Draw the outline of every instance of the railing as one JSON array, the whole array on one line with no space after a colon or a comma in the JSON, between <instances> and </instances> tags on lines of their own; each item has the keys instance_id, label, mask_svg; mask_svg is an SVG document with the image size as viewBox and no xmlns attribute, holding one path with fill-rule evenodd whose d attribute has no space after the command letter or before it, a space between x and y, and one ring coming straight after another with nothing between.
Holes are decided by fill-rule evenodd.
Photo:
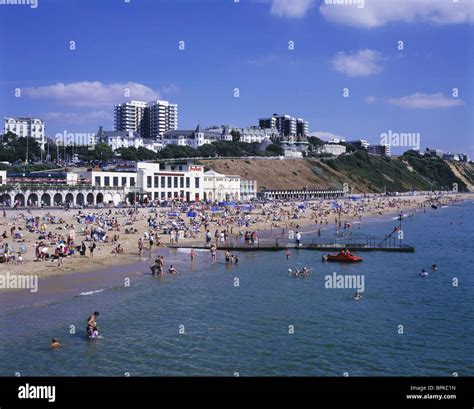
<instances>
[{"instance_id":1,"label":"railing","mask_svg":"<svg viewBox=\"0 0 474 409\"><path fill-rule=\"evenodd\" d=\"M23 191L54 190L89 190L93 191L106 190L123 190L123 187L113 186L105 186L101 187L93 185L85 184L68 185L46 184L17 184L11 185L4 185L0 186L0 192L15 191Z\"/></svg>"},{"instance_id":2,"label":"railing","mask_svg":"<svg viewBox=\"0 0 474 409\"><path fill-rule=\"evenodd\" d=\"M398 240L392 237L383 242L378 238L374 236L364 235L352 235L345 237L312 238L311 240L302 240L301 243L303 247L324 248L358 248L373 249L377 248L382 249L392 249L404 247ZM234 239L222 244L218 243L221 247L237 247L260 248L281 248L294 247L296 243L294 239L292 239L277 237L279 238L261 238L253 244L246 242L243 238L238 241Z\"/></svg>"}]
</instances>

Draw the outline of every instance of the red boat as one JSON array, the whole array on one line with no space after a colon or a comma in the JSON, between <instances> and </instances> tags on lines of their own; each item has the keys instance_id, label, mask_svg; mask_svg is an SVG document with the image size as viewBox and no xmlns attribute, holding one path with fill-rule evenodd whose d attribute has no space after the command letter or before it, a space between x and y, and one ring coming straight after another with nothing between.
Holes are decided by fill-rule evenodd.
<instances>
[{"instance_id":1,"label":"red boat","mask_svg":"<svg viewBox=\"0 0 474 409\"><path fill-rule=\"evenodd\" d=\"M338 254L331 254L323 256L323 257L325 261L338 262L358 262L362 261L362 258L358 256L352 254L348 251L346 252L342 252L342 251Z\"/></svg>"}]
</instances>

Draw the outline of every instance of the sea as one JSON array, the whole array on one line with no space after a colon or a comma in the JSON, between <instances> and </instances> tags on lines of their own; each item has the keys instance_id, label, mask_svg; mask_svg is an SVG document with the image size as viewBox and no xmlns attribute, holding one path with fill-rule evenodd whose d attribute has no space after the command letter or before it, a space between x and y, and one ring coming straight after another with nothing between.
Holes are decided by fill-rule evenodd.
<instances>
[{"instance_id":1,"label":"sea","mask_svg":"<svg viewBox=\"0 0 474 409\"><path fill-rule=\"evenodd\" d=\"M213 265L208 250L199 251L195 263L191 264L188 250L158 250L157 254L165 254L165 265L174 264L180 274L159 278L151 275L147 258L138 260L132 264L91 273L74 274L41 280L37 295L26 291L0 292L0 376L391 376L474 376L474 201L469 201L435 209L421 210L403 220L404 242L415 247L415 253L360 252L363 262L355 264L323 263L320 251L292 250L288 260L283 252L239 252L239 264L226 265L222 251ZM353 233L384 237L398 224L396 213L366 220L351 227ZM364 279L363 299L353 300L354 288L327 286L334 274L338 276L357 276ZM87 317L95 310L101 312L98 321L101 339L89 340L85 334ZM311 268L311 274L306 277L292 277L287 269ZM303 234L303 243L316 237L314 227ZM63 346L57 350L50 350L51 337L57 338ZM334 235L334 228L330 226L321 233L324 238ZM430 274L426 277L420 277L421 268Z\"/></svg>"}]
</instances>

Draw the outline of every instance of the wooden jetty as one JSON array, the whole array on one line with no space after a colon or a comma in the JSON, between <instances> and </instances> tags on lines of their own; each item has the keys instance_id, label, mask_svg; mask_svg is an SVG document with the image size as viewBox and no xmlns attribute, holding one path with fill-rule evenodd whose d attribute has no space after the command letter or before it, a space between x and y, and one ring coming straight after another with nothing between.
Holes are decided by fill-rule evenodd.
<instances>
[{"instance_id":1,"label":"wooden jetty","mask_svg":"<svg viewBox=\"0 0 474 409\"><path fill-rule=\"evenodd\" d=\"M293 240L279 239L259 239L255 244L246 243L242 240L222 243L218 243L217 250L242 251L280 251L288 249L324 251L339 251L343 249L347 249L354 252L382 251L386 252L415 253L415 248L409 245L404 244L392 237L387 237L379 242L375 237L367 236L361 237L351 237L343 242L338 240L326 238L317 238L301 242L298 247ZM177 243L179 244L168 245L169 248L210 249L210 245L201 244Z\"/></svg>"}]
</instances>

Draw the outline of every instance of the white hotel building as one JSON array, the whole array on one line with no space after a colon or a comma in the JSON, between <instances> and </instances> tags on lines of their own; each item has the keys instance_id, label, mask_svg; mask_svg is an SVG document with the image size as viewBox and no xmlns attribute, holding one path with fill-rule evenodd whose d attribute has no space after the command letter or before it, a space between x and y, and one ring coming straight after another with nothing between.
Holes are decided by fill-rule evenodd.
<instances>
[{"instance_id":1,"label":"white hotel building","mask_svg":"<svg viewBox=\"0 0 474 409\"><path fill-rule=\"evenodd\" d=\"M15 134L19 137L29 137L34 138L40 145L43 149L45 142L45 132L44 121L38 118L16 117L4 117L4 133L11 132Z\"/></svg>"},{"instance_id":2,"label":"white hotel building","mask_svg":"<svg viewBox=\"0 0 474 409\"><path fill-rule=\"evenodd\" d=\"M82 172L81 176L91 181L94 186L103 187L111 187L124 188L128 195L129 201L139 200L147 197L151 200L166 200L181 199L187 202L198 201L203 200L203 182L204 170L203 166L198 166L186 163L177 165L141 162L138 162L136 172L108 171L94 170L87 172Z\"/></svg>"},{"instance_id":3,"label":"white hotel building","mask_svg":"<svg viewBox=\"0 0 474 409\"><path fill-rule=\"evenodd\" d=\"M114 151L121 148L135 148L137 149L141 147L157 152L163 148L162 142L158 139L146 139L141 137L138 133L131 131L104 131L101 126L96 135L95 142L107 144Z\"/></svg>"},{"instance_id":4,"label":"white hotel building","mask_svg":"<svg viewBox=\"0 0 474 409\"><path fill-rule=\"evenodd\" d=\"M204 179L203 190L204 200L209 201L240 201L240 176L236 175L225 175L211 170L204 173Z\"/></svg>"},{"instance_id":5,"label":"white hotel building","mask_svg":"<svg viewBox=\"0 0 474 409\"><path fill-rule=\"evenodd\" d=\"M226 175L211 171L204 172L204 167L185 162L174 164L166 164L142 162L137 162L136 171L110 171L94 170L80 173L80 177L91 181L92 185L98 187L124 189L129 202L143 200L146 196L150 200L182 200L188 202L207 200L212 201L240 201L241 183L240 176L234 175Z\"/></svg>"},{"instance_id":6,"label":"white hotel building","mask_svg":"<svg viewBox=\"0 0 474 409\"><path fill-rule=\"evenodd\" d=\"M228 133L222 133L205 130L203 130L199 124L195 130L171 130L164 133L161 139L164 146L170 145L187 146L195 149L203 145L222 140L232 140L232 136Z\"/></svg>"}]
</instances>

